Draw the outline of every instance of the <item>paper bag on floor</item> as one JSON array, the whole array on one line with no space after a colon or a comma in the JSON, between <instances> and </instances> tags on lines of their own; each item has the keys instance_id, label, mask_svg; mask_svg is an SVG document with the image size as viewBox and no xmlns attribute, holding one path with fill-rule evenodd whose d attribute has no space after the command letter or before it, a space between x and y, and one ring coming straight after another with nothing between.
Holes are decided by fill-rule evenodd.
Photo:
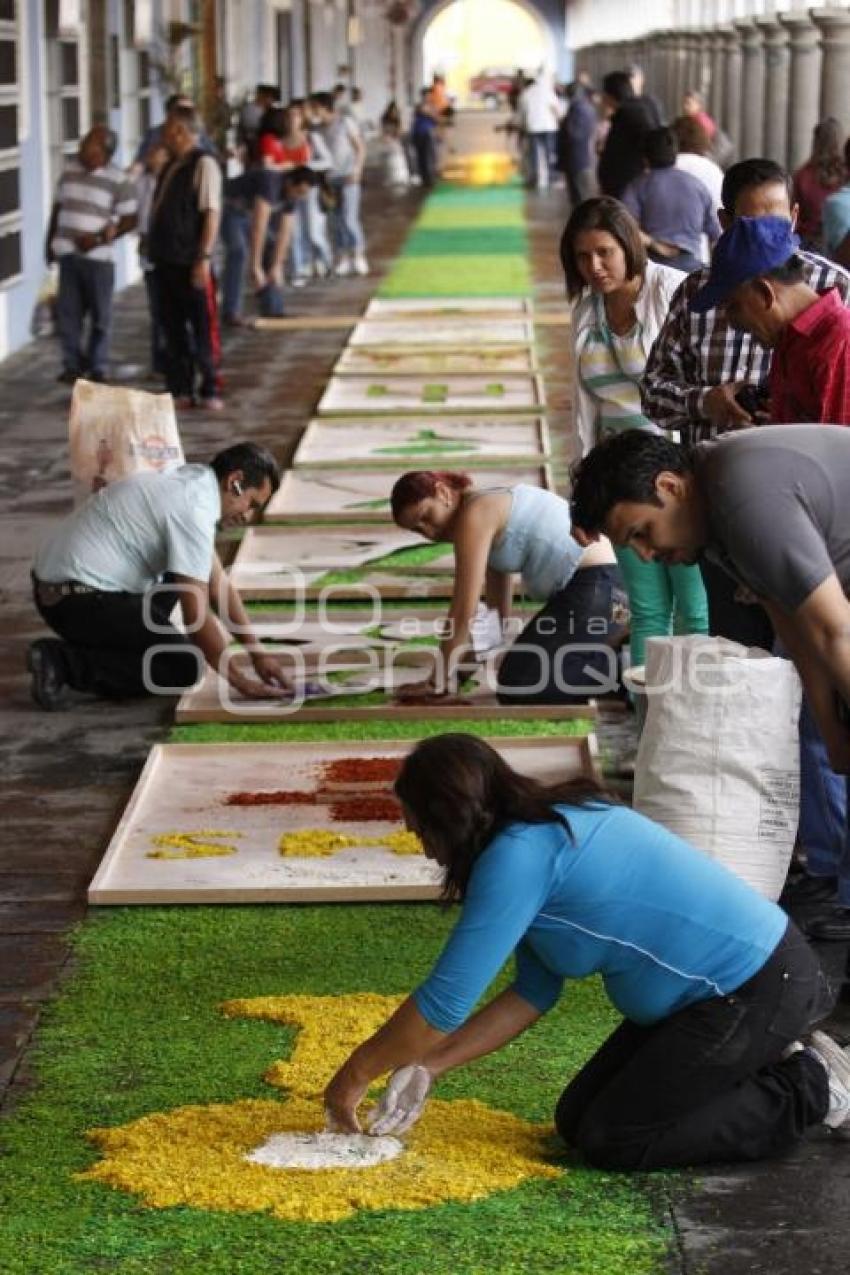
<instances>
[{"instance_id":1,"label":"paper bag on floor","mask_svg":"<svg viewBox=\"0 0 850 1275\"><path fill-rule=\"evenodd\" d=\"M636 759L634 807L726 865L765 896L776 900L784 885L797 831L799 807L799 751L798 722L801 700L801 684L792 662L724 639L696 636L652 639L646 644L647 715Z\"/></svg>"},{"instance_id":2,"label":"paper bag on floor","mask_svg":"<svg viewBox=\"0 0 850 1275\"><path fill-rule=\"evenodd\" d=\"M108 386L77 379L72 396L69 425L70 457L75 503L79 504L94 492L116 480L138 472L165 472L185 462L171 395L150 393L118 386Z\"/></svg>"}]
</instances>

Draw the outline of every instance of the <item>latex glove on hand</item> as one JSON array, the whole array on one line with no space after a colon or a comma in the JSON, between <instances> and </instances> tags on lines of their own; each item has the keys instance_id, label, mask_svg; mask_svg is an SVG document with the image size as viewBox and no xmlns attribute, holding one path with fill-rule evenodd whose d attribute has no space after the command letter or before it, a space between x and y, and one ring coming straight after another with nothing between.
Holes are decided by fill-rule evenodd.
<instances>
[{"instance_id":1,"label":"latex glove on hand","mask_svg":"<svg viewBox=\"0 0 850 1275\"><path fill-rule=\"evenodd\" d=\"M433 1082L433 1078L427 1068L418 1064L412 1064L401 1068L393 1073L377 1107L369 1120L369 1133L373 1136L398 1135L408 1130L420 1118Z\"/></svg>"}]
</instances>

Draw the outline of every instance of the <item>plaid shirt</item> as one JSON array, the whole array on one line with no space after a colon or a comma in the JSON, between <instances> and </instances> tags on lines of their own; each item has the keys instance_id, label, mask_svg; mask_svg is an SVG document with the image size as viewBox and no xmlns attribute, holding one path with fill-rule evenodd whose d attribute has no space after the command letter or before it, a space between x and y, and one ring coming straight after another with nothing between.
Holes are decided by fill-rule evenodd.
<instances>
[{"instance_id":1,"label":"plaid shirt","mask_svg":"<svg viewBox=\"0 0 850 1275\"><path fill-rule=\"evenodd\" d=\"M690 305L696 293L708 280L708 267L687 275L673 296L667 318L651 350L641 385L643 414L664 429L680 431L682 442L691 445L714 438L725 430L704 416L703 403L708 390L721 384L743 381L758 386L766 381L770 370L771 352L747 334L730 326L723 305L702 314L691 313ZM836 287L845 305L850 304L850 274L835 263L810 252L797 251L805 265L805 281L820 293Z\"/></svg>"}]
</instances>

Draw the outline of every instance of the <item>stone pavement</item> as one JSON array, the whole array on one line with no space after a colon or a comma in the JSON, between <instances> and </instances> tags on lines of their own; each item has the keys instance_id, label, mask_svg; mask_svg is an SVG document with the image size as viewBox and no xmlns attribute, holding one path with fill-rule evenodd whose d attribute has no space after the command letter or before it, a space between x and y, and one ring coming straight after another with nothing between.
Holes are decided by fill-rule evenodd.
<instances>
[{"instance_id":1,"label":"stone pavement","mask_svg":"<svg viewBox=\"0 0 850 1275\"><path fill-rule=\"evenodd\" d=\"M28 572L33 549L46 530L72 507L67 461L67 389L54 383L59 364L53 341L38 341L0 366L0 690L5 710L0 759L5 782L0 808L10 830L0 850L0 1093L9 1104L32 1083L25 1050L42 1005L54 992L69 962L66 932L84 913L86 888L151 745L165 735L172 713L171 701L79 705L59 714L41 714L30 702L23 658L28 642L44 631L28 595ZM850 1146L817 1136L779 1164L703 1174L697 1185L676 1181L672 1196L666 1184L659 1194L674 1223L677 1241L670 1268L680 1272L731 1275L845 1269L850 1243ZM284 334L231 331L224 338L227 409L221 414L184 413L180 425L189 460L203 460L228 441L250 438L267 443L286 461L348 334L339 330ZM373 277L322 283L289 297L294 312L352 313L361 310L401 243L420 200L415 193L387 200L370 190L365 203ZM529 197L529 219L538 303L560 305L564 291L556 247L566 211L562 190ZM144 385L147 323L142 292L137 287L118 299L113 370L114 379ZM553 436L566 453L570 450L569 400L570 372L565 331L551 328L541 334L541 353ZM602 734L613 755L623 752L633 740L629 720L613 719ZM837 1027L850 1037L850 1016Z\"/></svg>"}]
</instances>

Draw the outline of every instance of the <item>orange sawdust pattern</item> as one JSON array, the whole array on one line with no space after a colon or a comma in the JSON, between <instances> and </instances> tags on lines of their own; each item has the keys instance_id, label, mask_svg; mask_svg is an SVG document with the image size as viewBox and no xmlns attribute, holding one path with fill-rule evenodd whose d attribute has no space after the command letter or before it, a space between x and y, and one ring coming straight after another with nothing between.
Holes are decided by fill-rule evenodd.
<instances>
[{"instance_id":1,"label":"orange sawdust pattern","mask_svg":"<svg viewBox=\"0 0 850 1275\"><path fill-rule=\"evenodd\" d=\"M148 1115L119 1128L92 1130L89 1135L105 1156L79 1177L138 1194L152 1208L189 1207L232 1212L266 1212L280 1219L312 1222L341 1220L363 1209L419 1210L447 1200L470 1202L514 1187L531 1178L556 1178L562 1171L544 1162L544 1141L550 1130L472 1100L430 1101L420 1122L405 1137L405 1152L396 1159L367 1169L283 1170L248 1162L244 1157L273 1133L321 1131L324 1122L319 1093L354 1045L374 1031L398 1005L400 999L366 994L340 997L287 996L228 1002L222 1007L227 1016L257 1018L301 1027L291 1060L275 1063L265 1078L291 1091L284 1101L243 1100L227 1104L184 1107Z\"/></svg>"}]
</instances>

